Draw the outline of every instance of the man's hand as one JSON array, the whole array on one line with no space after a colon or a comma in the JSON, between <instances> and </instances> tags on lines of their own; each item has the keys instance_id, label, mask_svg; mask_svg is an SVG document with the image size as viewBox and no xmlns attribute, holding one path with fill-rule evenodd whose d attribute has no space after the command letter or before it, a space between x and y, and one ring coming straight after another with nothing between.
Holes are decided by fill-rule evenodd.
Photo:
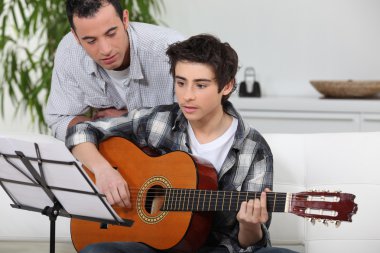
<instances>
[{"instance_id":1,"label":"man's hand","mask_svg":"<svg viewBox=\"0 0 380 253\"><path fill-rule=\"evenodd\" d=\"M91 120L89 117L80 115L75 117L69 122L68 127L69 128L79 123Z\"/></svg>"},{"instance_id":2,"label":"man's hand","mask_svg":"<svg viewBox=\"0 0 380 253\"><path fill-rule=\"evenodd\" d=\"M107 108L105 109L98 109L94 111L92 118L82 115L79 115L75 117L69 122L68 127L69 128L79 123L87 121L95 120L100 118L109 117L118 117L128 112L128 110L126 109L119 110L115 108Z\"/></svg>"},{"instance_id":3,"label":"man's hand","mask_svg":"<svg viewBox=\"0 0 380 253\"><path fill-rule=\"evenodd\" d=\"M121 110L114 108L108 108L104 109L100 109L94 112L93 117L92 119L95 120L100 118L111 117L119 117L124 114L128 112L128 110L126 109L121 109Z\"/></svg>"},{"instance_id":4,"label":"man's hand","mask_svg":"<svg viewBox=\"0 0 380 253\"><path fill-rule=\"evenodd\" d=\"M112 168L108 167L100 170L99 169L95 171L96 184L100 192L106 195L107 201L112 205L116 204L122 207L131 208L130 195L127 183L117 170Z\"/></svg>"}]
</instances>

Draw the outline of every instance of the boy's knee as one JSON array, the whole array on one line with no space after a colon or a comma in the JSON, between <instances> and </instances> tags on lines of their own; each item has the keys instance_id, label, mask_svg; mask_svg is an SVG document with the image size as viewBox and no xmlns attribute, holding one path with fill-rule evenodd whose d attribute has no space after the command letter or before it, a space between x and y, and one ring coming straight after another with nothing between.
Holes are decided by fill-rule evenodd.
<instances>
[{"instance_id":1,"label":"boy's knee","mask_svg":"<svg viewBox=\"0 0 380 253\"><path fill-rule=\"evenodd\" d=\"M103 253L107 252L105 248L100 244L93 244L89 245L82 249L79 253Z\"/></svg>"}]
</instances>

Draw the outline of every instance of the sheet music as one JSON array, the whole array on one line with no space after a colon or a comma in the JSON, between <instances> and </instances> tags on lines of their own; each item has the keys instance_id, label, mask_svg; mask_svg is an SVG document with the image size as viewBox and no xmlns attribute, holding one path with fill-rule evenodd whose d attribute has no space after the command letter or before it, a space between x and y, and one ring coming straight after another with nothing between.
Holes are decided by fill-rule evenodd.
<instances>
[{"instance_id":1,"label":"sheet music","mask_svg":"<svg viewBox=\"0 0 380 253\"><path fill-rule=\"evenodd\" d=\"M98 190L96 186L87 175L80 164L66 147L63 142L52 137L44 135L26 135L15 136L0 134L0 154L7 155L15 155L17 150L21 152L27 157L38 158L34 143L38 144L39 151L42 159L47 160L51 160L54 162L42 162L43 174L48 186L53 188L52 191L65 210L73 215L77 215L108 220L113 220L115 216L118 222L123 221L116 213L106 200L105 197L98 197ZM19 204L42 209L47 206L52 206L53 202L49 198L42 188L33 177L28 169L19 158L7 158L9 163L4 156L0 156L0 180L3 180L5 188ZM36 172L41 176L40 168L37 161L29 161ZM28 183L29 185L13 183L4 180L11 180ZM71 165L55 163L54 161L73 163ZM18 171L15 166L20 170Z\"/></svg>"},{"instance_id":2,"label":"sheet music","mask_svg":"<svg viewBox=\"0 0 380 253\"><path fill-rule=\"evenodd\" d=\"M11 194L13 198L17 200L16 204L21 205L43 209L47 206L53 206L54 204L46 194L43 190L42 188L33 186L24 185L13 183L4 183L5 187L8 189Z\"/></svg>"},{"instance_id":3,"label":"sheet music","mask_svg":"<svg viewBox=\"0 0 380 253\"><path fill-rule=\"evenodd\" d=\"M103 204L98 197L92 195L88 195L76 194L71 192L63 191L57 191L53 190L55 196L59 199L61 204L65 207L65 210L72 214L83 216L89 216L97 218L109 220L113 220L113 217L109 211L105 208ZM116 213L108 203L105 197L103 197L103 200L110 209L113 214L118 220L119 222L123 221Z\"/></svg>"},{"instance_id":4,"label":"sheet music","mask_svg":"<svg viewBox=\"0 0 380 253\"><path fill-rule=\"evenodd\" d=\"M1 156L0 157L0 178L25 182L33 183L35 181L33 181L29 179L17 170L12 167L5 159L5 157ZM31 175L22 164L19 159L8 159L23 171L31 178L33 177Z\"/></svg>"},{"instance_id":5,"label":"sheet music","mask_svg":"<svg viewBox=\"0 0 380 253\"><path fill-rule=\"evenodd\" d=\"M25 136L21 135L21 137L7 136L3 134L0 134L0 153L11 154L15 154L15 150L22 150L25 156L32 157L36 157L36 153L34 143L38 143L42 159L46 159L53 160L69 162L76 160L71 153L65 146L64 142L49 136L43 135L33 135Z\"/></svg>"}]
</instances>

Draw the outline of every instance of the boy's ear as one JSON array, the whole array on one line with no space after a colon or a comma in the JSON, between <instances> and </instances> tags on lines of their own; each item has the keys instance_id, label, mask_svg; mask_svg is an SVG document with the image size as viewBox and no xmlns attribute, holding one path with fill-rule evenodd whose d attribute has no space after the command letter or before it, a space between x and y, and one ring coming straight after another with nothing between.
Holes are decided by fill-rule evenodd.
<instances>
[{"instance_id":1,"label":"boy's ear","mask_svg":"<svg viewBox=\"0 0 380 253\"><path fill-rule=\"evenodd\" d=\"M235 83L235 79L233 79L225 85L222 91L223 95L227 95L231 93L233 91Z\"/></svg>"}]
</instances>

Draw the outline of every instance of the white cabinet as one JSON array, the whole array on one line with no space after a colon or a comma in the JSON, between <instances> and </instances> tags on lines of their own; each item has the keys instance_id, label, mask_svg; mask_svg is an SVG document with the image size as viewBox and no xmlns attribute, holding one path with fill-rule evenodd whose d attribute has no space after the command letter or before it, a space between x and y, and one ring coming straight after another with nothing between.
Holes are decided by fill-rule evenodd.
<instances>
[{"instance_id":1,"label":"white cabinet","mask_svg":"<svg viewBox=\"0 0 380 253\"><path fill-rule=\"evenodd\" d=\"M264 112L262 111L258 112L242 111L241 114L246 121L248 121L251 126L263 133L295 133L330 132L341 132L360 131L360 122L359 115L347 113L349 114L338 113L340 114L300 112Z\"/></svg>"},{"instance_id":2,"label":"white cabinet","mask_svg":"<svg viewBox=\"0 0 380 253\"><path fill-rule=\"evenodd\" d=\"M367 100L327 99L313 98L279 97L247 98L231 97L230 100L238 110L246 121L253 127L263 133L307 133L330 132L344 132L367 131L380 131L380 100Z\"/></svg>"},{"instance_id":3,"label":"white cabinet","mask_svg":"<svg viewBox=\"0 0 380 253\"><path fill-rule=\"evenodd\" d=\"M363 113L361 119L361 128L360 126L361 131L380 131L380 113L376 114L377 113Z\"/></svg>"}]
</instances>

